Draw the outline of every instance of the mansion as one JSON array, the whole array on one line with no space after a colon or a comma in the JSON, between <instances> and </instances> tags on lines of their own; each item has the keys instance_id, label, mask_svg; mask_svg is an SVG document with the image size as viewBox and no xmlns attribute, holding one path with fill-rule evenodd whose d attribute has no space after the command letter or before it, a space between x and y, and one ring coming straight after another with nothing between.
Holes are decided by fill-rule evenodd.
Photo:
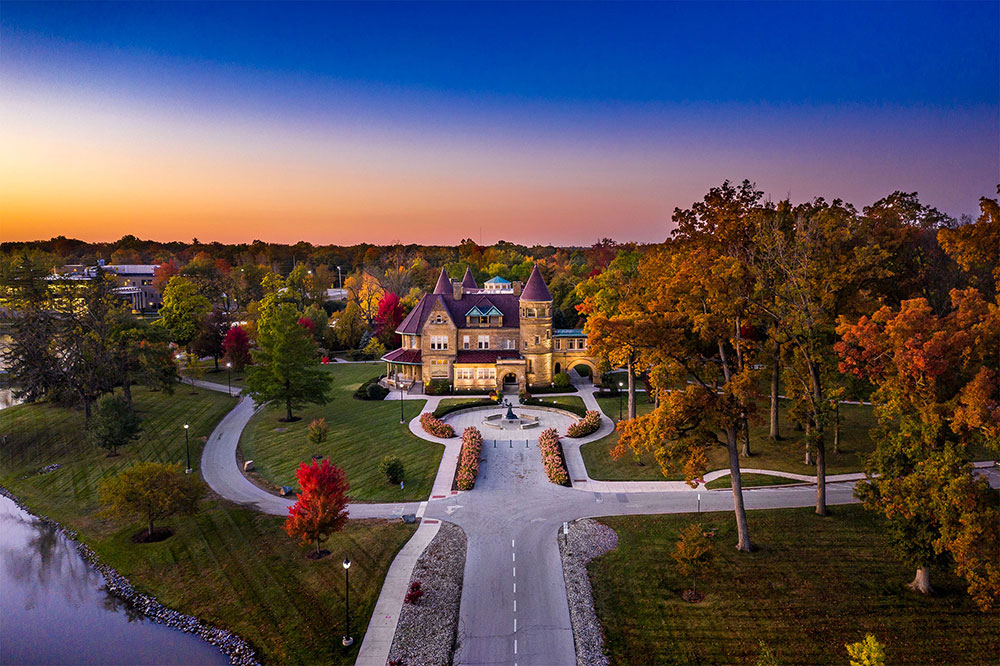
<instances>
[{"instance_id":1,"label":"mansion","mask_svg":"<svg viewBox=\"0 0 1000 666\"><path fill-rule=\"evenodd\" d=\"M401 347L386 354L382 359L387 363L386 386L420 391L426 383L437 380L448 383L455 390L478 390L487 391L551 385L555 375L582 364L588 366L595 381L599 381L598 362L588 354L586 336L581 329L552 329L553 308L552 297L536 264L525 285L494 277L480 289L468 268L462 281L451 281L443 268L432 293L425 295L395 331L402 339Z\"/></svg>"}]
</instances>

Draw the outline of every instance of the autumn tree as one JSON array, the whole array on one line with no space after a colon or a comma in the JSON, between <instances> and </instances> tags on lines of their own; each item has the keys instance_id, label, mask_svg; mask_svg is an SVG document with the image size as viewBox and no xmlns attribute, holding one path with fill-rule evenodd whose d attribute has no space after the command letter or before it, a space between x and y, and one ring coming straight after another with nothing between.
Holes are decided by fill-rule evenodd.
<instances>
[{"instance_id":1,"label":"autumn tree","mask_svg":"<svg viewBox=\"0 0 1000 666\"><path fill-rule=\"evenodd\" d=\"M952 561L956 572L967 580L970 595L981 608L990 608L1000 593L1000 519L987 481L976 476L969 460L970 447L976 444L1000 453L1000 305L986 301L975 289L953 290L951 311L939 316L924 298L904 301L898 309L884 307L854 323L843 320L837 330L842 339L837 345L843 370L868 379L877 387L873 397L878 426L872 435L877 447L866 463L866 480L857 485L856 493L866 508L885 515L891 542L903 559L917 570L910 589L929 594L931 568Z\"/></svg>"},{"instance_id":2,"label":"autumn tree","mask_svg":"<svg viewBox=\"0 0 1000 666\"><path fill-rule=\"evenodd\" d=\"M196 476L183 474L179 463L170 465L153 462L140 462L102 481L99 487L99 495L104 515L122 520L128 520L140 517L147 523L147 536L153 537L154 522L177 513L193 513L205 490Z\"/></svg>"},{"instance_id":3,"label":"autumn tree","mask_svg":"<svg viewBox=\"0 0 1000 666\"><path fill-rule=\"evenodd\" d=\"M99 399L96 405L93 416L87 424L87 438L92 444L107 449L110 456L118 455L117 448L125 445L139 437L142 430L141 420L134 411L130 402L122 396L114 395L107 395Z\"/></svg>"},{"instance_id":4,"label":"autumn tree","mask_svg":"<svg viewBox=\"0 0 1000 666\"><path fill-rule=\"evenodd\" d=\"M238 325L234 325L229 328L223 340L222 348L226 358L232 363L233 369L238 372L242 372L251 360L251 352L249 336L244 328Z\"/></svg>"},{"instance_id":5,"label":"autumn tree","mask_svg":"<svg viewBox=\"0 0 1000 666\"><path fill-rule=\"evenodd\" d=\"M175 260L171 259L158 265L154 271L152 286L162 294L172 277L179 275L180 270Z\"/></svg>"},{"instance_id":6,"label":"autumn tree","mask_svg":"<svg viewBox=\"0 0 1000 666\"><path fill-rule=\"evenodd\" d=\"M743 498L738 442L745 415L753 415L758 372L749 364L737 365L736 345L741 343L738 323L741 304L734 291L741 281L739 262L704 247L670 242L649 252L639 264L640 285L637 301L643 304L644 316L635 318L634 337L648 352L653 386L659 395L659 404L651 413L619 423L619 445L611 452L616 458L628 451L653 453L665 476L679 469L693 486L706 470L708 449L717 445L727 449L737 527L737 548L744 552L752 549Z\"/></svg>"},{"instance_id":7,"label":"autumn tree","mask_svg":"<svg viewBox=\"0 0 1000 666\"><path fill-rule=\"evenodd\" d=\"M298 501L289 508L289 515L283 526L287 534L305 544L314 543L316 548L314 558L321 557L320 542L325 540L332 534L344 528L348 518L348 496L349 484L342 469L324 460L319 465L315 460L310 464L302 462L296 472L299 488Z\"/></svg>"},{"instance_id":8,"label":"autumn tree","mask_svg":"<svg viewBox=\"0 0 1000 666\"><path fill-rule=\"evenodd\" d=\"M307 433L307 441L313 445L317 445L325 441L328 435L329 427L324 417L310 422Z\"/></svg>"},{"instance_id":9,"label":"autumn tree","mask_svg":"<svg viewBox=\"0 0 1000 666\"><path fill-rule=\"evenodd\" d=\"M873 634L867 633L862 640L854 643L846 644L845 647L849 657L849 662L850 666L886 666L886 657L884 647L876 638Z\"/></svg>"},{"instance_id":10,"label":"autumn tree","mask_svg":"<svg viewBox=\"0 0 1000 666\"><path fill-rule=\"evenodd\" d=\"M223 344L231 326L231 315L221 307L216 306L200 318L197 334L191 344L193 351L199 356L211 356L214 361L215 372L219 370L219 358L225 354Z\"/></svg>"},{"instance_id":11,"label":"autumn tree","mask_svg":"<svg viewBox=\"0 0 1000 666\"><path fill-rule=\"evenodd\" d=\"M691 593L684 598L693 602L699 601L702 597L697 594L697 580L711 565L714 553L711 541L706 537L701 523L692 523L683 529L671 555L674 560L681 575L691 577L692 585Z\"/></svg>"},{"instance_id":12,"label":"autumn tree","mask_svg":"<svg viewBox=\"0 0 1000 666\"><path fill-rule=\"evenodd\" d=\"M403 320L405 314L398 295L393 292L385 292L379 302L378 309L375 319L376 335L386 348L397 348L400 343L399 337L395 332Z\"/></svg>"},{"instance_id":13,"label":"autumn tree","mask_svg":"<svg viewBox=\"0 0 1000 666\"><path fill-rule=\"evenodd\" d=\"M317 344L309 330L298 323L300 316L293 304L272 299L263 306L258 323L258 346L252 353L254 363L247 375L247 391L258 403L276 399L285 403L286 421L294 420L293 409L308 403L327 404L331 376L317 365Z\"/></svg>"}]
</instances>

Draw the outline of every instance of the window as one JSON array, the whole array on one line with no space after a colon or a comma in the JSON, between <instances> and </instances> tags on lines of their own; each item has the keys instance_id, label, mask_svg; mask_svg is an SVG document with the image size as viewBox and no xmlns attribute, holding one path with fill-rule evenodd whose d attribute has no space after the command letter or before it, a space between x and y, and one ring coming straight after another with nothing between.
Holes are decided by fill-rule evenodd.
<instances>
[{"instance_id":1,"label":"window","mask_svg":"<svg viewBox=\"0 0 1000 666\"><path fill-rule=\"evenodd\" d=\"M535 335L534 338L534 343L535 345L539 345L540 343L540 337L537 335Z\"/></svg>"},{"instance_id":2,"label":"window","mask_svg":"<svg viewBox=\"0 0 1000 666\"><path fill-rule=\"evenodd\" d=\"M546 340L549 340L551 337L551 332L550 330L546 330L545 336Z\"/></svg>"},{"instance_id":3,"label":"window","mask_svg":"<svg viewBox=\"0 0 1000 666\"><path fill-rule=\"evenodd\" d=\"M586 338L579 340L580 347L578 348L582 349L586 349L587 347L587 342Z\"/></svg>"},{"instance_id":4,"label":"window","mask_svg":"<svg viewBox=\"0 0 1000 666\"><path fill-rule=\"evenodd\" d=\"M529 373L533 373L533 364L531 359L527 360L527 372Z\"/></svg>"},{"instance_id":5,"label":"window","mask_svg":"<svg viewBox=\"0 0 1000 666\"><path fill-rule=\"evenodd\" d=\"M477 349L489 349L489 336L485 335L478 336Z\"/></svg>"},{"instance_id":6,"label":"window","mask_svg":"<svg viewBox=\"0 0 1000 666\"><path fill-rule=\"evenodd\" d=\"M477 368L477 378L481 380L491 379L495 380L496 376L496 372L495 368Z\"/></svg>"},{"instance_id":7,"label":"window","mask_svg":"<svg viewBox=\"0 0 1000 666\"><path fill-rule=\"evenodd\" d=\"M561 350L561 341L557 339L555 342L555 349L557 350Z\"/></svg>"},{"instance_id":8,"label":"window","mask_svg":"<svg viewBox=\"0 0 1000 666\"><path fill-rule=\"evenodd\" d=\"M525 340L523 342L523 349L527 350L528 346L528 342L529 341Z\"/></svg>"},{"instance_id":9,"label":"window","mask_svg":"<svg viewBox=\"0 0 1000 666\"><path fill-rule=\"evenodd\" d=\"M413 349L419 348L419 336L411 336L410 338L411 348L415 348Z\"/></svg>"},{"instance_id":10,"label":"window","mask_svg":"<svg viewBox=\"0 0 1000 666\"><path fill-rule=\"evenodd\" d=\"M568 349L573 351L576 347L575 346L575 340L573 339L569 339L568 342Z\"/></svg>"},{"instance_id":11,"label":"window","mask_svg":"<svg viewBox=\"0 0 1000 666\"><path fill-rule=\"evenodd\" d=\"M470 368L464 368L460 369L455 369L455 376L457 380L470 380L474 379L474 370Z\"/></svg>"},{"instance_id":12,"label":"window","mask_svg":"<svg viewBox=\"0 0 1000 666\"><path fill-rule=\"evenodd\" d=\"M445 322L444 321L443 317L439 314L437 314L433 319L433 323L438 324L442 324Z\"/></svg>"},{"instance_id":13,"label":"window","mask_svg":"<svg viewBox=\"0 0 1000 666\"><path fill-rule=\"evenodd\" d=\"M489 317L479 317L478 320L480 325L488 325L489 323Z\"/></svg>"},{"instance_id":14,"label":"window","mask_svg":"<svg viewBox=\"0 0 1000 666\"><path fill-rule=\"evenodd\" d=\"M466 336L463 336L463 349L468 350L470 349L470 338L468 335L464 335Z\"/></svg>"},{"instance_id":15,"label":"window","mask_svg":"<svg viewBox=\"0 0 1000 666\"><path fill-rule=\"evenodd\" d=\"M433 350L448 350L448 340L447 336L431 336L431 340L430 347Z\"/></svg>"},{"instance_id":16,"label":"window","mask_svg":"<svg viewBox=\"0 0 1000 666\"><path fill-rule=\"evenodd\" d=\"M448 373L448 361L436 359L430 361L431 371L431 376L439 378L442 377L447 377Z\"/></svg>"},{"instance_id":17,"label":"window","mask_svg":"<svg viewBox=\"0 0 1000 666\"><path fill-rule=\"evenodd\" d=\"M516 342L512 339L505 339L503 342L503 348L507 350L512 350L516 349Z\"/></svg>"}]
</instances>

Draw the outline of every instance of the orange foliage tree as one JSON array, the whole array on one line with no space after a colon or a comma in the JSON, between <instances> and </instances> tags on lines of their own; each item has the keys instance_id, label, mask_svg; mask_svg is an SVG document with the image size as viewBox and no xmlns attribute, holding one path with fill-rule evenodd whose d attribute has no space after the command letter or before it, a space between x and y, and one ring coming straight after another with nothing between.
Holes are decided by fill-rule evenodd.
<instances>
[{"instance_id":1,"label":"orange foliage tree","mask_svg":"<svg viewBox=\"0 0 1000 666\"><path fill-rule=\"evenodd\" d=\"M343 470L325 460L319 465L315 460L310 464L302 462L296 472L300 490L296 504L289 508L289 515L282 528L293 538L298 538L304 543L315 543L316 548L315 555L320 556L320 543L345 526L348 518L347 506L349 485Z\"/></svg>"}]
</instances>

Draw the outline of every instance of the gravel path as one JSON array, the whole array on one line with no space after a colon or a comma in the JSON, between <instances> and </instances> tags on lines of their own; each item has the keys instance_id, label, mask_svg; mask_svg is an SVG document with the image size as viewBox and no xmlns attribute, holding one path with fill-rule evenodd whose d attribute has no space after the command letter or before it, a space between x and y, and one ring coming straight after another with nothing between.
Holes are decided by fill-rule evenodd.
<instances>
[{"instance_id":1,"label":"gravel path","mask_svg":"<svg viewBox=\"0 0 1000 666\"><path fill-rule=\"evenodd\" d=\"M595 612L592 591L586 565L595 558L618 547L618 536L614 530L594 520L585 518L570 523L568 536L560 530L558 539L574 636L578 666L606 666L610 663L604 652L603 632Z\"/></svg>"},{"instance_id":2,"label":"gravel path","mask_svg":"<svg viewBox=\"0 0 1000 666\"><path fill-rule=\"evenodd\" d=\"M389 654L389 663L411 666L438 666L451 664L456 640L466 555L467 541L464 531L456 525L443 521L440 530L416 563L410 581L420 581L424 594L417 604L404 603Z\"/></svg>"}]
</instances>

